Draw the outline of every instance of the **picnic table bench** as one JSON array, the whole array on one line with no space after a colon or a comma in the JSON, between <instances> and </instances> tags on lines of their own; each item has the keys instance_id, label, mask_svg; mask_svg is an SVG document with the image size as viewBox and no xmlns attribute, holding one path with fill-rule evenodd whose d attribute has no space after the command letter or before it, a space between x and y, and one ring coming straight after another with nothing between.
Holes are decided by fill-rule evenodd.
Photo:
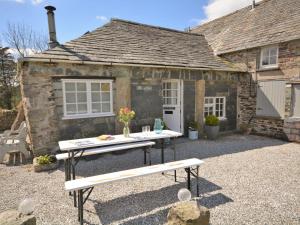
<instances>
[{"instance_id":1,"label":"picnic table bench","mask_svg":"<svg viewBox=\"0 0 300 225\"><path fill-rule=\"evenodd\" d=\"M83 207L85 203L88 199L95 186L119 181L129 179L150 175L163 172L174 171L178 169L185 169L187 176L187 186L190 191L191 189L191 175L196 178L197 186L197 195L199 198L199 186L198 181L199 171L199 167L203 162L201 159L194 158L183 160L166 163L150 166L132 169L116 172L78 179L65 182L65 190L69 192L74 191L78 192L78 219L81 225L83 224ZM87 192L86 196L83 195ZM192 167L196 167L195 169Z\"/></svg>"}]
</instances>

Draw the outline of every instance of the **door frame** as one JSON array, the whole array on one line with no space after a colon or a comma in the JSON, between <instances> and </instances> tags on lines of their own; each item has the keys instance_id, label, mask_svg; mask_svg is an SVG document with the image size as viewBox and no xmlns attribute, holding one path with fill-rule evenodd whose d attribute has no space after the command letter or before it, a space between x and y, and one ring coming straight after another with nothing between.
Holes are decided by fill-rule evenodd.
<instances>
[{"instance_id":1,"label":"door frame","mask_svg":"<svg viewBox=\"0 0 300 225\"><path fill-rule=\"evenodd\" d=\"M180 131L183 135L184 133L184 106L183 108L184 104L184 83L182 79L163 79L162 81L162 85L165 81L166 82L178 81L179 85L180 96L178 96L179 100L180 114ZM162 110L164 106L162 103ZM162 96L163 98L163 94L162 92ZM163 89L162 90L163 92Z\"/></svg>"}]
</instances>

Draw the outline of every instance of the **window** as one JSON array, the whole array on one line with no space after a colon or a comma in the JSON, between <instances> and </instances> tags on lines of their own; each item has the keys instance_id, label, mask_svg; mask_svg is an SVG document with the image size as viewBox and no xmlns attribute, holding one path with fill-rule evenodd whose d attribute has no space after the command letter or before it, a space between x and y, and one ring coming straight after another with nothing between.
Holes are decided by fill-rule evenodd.
<instances>
[{"instance_id":1,"label":"window","mask_svg":"<svg viewBox=\"0 0 300 225\"><path fill-rule=\"evenodd\" d=\"M205 117L209 115L214 115L221 119L224 119L226 116L225 110L226 108L226 98L224 97L205 97L204 100L205 101L204 106L204 117Z\"/></svg>"},{"instance_id":2,"label":"window","mask_svg":"<svg viewBox=\"0 0 300 225\"><path fill-rule=\"evenodd\" d=\"M256 115L261 116L267 116L272 117L283 118L285 113L285 100L286 82L284 81L261 81L258 83L257 94Z\"/></svg>"},{"instance_id":3,"label":"window","mask_svg":"<svg viewBox=\"0 0 300 225\"><path fill-rule=\"evenodd\" d=\"M178 99L178 92L179 86L177 81L171 81L169 82L163 82L163 105L177 105L179 104Z\"/></svg>"},{"instance_id":4,"label":"window","mask_svg":"<svg viewBox=\"0 0 300 225\"><path fill-rule=\"evenodd\" d=\"M261 60L260 64L261 68L268 68L277 67L278 59L278 47L276 46L273 46L271 47L262 48L261 51Z\"/></svg>"},{"instance_id":5,"label":"window","mask_svg":"<svg viewBox=\"0 0 300 225\"><path fill-rule=\"evenodd\" d=\"M71 79L66 80L62 80L63 86L64 110L64 118L80 118L98 116L105 116L113 114L112 105L112 80L89 80Z\"/></svg>"}]
</instances>

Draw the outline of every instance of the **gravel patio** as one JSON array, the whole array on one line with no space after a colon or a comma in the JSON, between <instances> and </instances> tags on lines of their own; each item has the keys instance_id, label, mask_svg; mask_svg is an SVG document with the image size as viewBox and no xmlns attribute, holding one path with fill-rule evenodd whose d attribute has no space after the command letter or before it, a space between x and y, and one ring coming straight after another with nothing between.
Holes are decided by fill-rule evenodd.
<instances>
[{"instance_id":1,"label":"gravel patio","mask_svg":"<svg viewBox=\"0 0 300 225\"><path fill-rule=\"evenodd\" d=\"M229 135L221 137L216 141L201 140L192 142L185 139L179 139L177 147L178 159L196 157L206 161L200 168L200 189L201 197L197 200L211 211L211 224L300 224L300 144L286 142L279 140L256 136ZM164 175L155 175L96 187L85 205L84 216L87 224L95 224L150 225L165 224L168 210L177 200L177 193L179 189L186 186L184 171L178 171L179 181L175 184L172 173ZM36 206L35 211L39 225L77 225L77 211L72 205L72 200L64 190L64 171L62 166L57 170L49 172L37 173L32 172L31 165L12 167L0 165L0 188L1 192L0 203L0 211L16 207L21 200L27 197L33 198ZM78 165L78 175L83 177L143 166L143 153L139 150L118 154L108 154L98 158L83 160ZM154 150L152 155L153 163L158 163L160 159L159 150ZM167 160L171 161L172 151L166 150Z\"/></svg>"}]
</instances>

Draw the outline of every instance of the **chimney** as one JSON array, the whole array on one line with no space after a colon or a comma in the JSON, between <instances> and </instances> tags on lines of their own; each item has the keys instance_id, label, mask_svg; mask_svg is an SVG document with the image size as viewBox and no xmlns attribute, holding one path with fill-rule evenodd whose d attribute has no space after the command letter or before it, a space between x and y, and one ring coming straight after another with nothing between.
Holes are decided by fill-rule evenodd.
<instances>
[{"instance_id":1,"label":"chimney","mask_svg":"<svg viewBox=\"0 0 300 225\"><path fill-rule=\"evenodd\" d=\"M252 9L254 9L256 5L256 4L255 0L253 0L252 3Z\"/></svg>"},{"instance_id":2,"label":"chimney","mask_svg":"<svg viewBox=\"0 0 300 225\"><path fill-rule=\"evenodd\" d=\"M57 42L56 33L55 20L54 15L54 11L57 9L54 7L49 5L44 8L47 10L48 21L49 35L49 47L52 48L53 48L60 44Z\"/></svg>"}]
</instances>

